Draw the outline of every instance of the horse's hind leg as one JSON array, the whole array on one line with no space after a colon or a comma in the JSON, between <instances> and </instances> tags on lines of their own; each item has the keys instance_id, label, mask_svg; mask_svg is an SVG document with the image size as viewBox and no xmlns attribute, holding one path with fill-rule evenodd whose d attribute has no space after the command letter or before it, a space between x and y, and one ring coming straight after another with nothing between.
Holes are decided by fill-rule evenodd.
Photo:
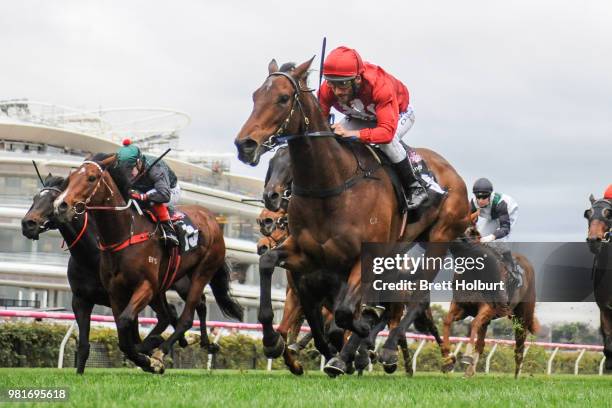
<instances>
[{"instance_id":1,"label":"horse's hind leg","mask_svg":"<svg viewBox=\"0 0 612 408\"><path fill-rule=\"evenodd\" d=\"M201 337L200 342L200 348L207 350L209 354L215 354L219 352L220 348L218 344L210 342L207 332L207 322L206 324L207 316L206 297L202 293L201 299L199 303L196 307L196 312L198 316L200 323L200 333Z\"/></svg>"},{"instance_id":2,"label":"horse's hind leg","mask_svg":"<svg viewBox=\"0 0 612 408\"><path fill-rule=\"evenodd\" d=\"M261 256L259 265L260 281L260 305L258 313L258 321L262 324L264 353L267 358L276 358L283 354L285 347L283 337L273 329L273 320L274 316L271 297L272 277L275 267L280 261L284 257L282 252L278 250L270 250Z\"/></svg>"},{"instance_id":3,"label":"horse's hind leg","mask_svg":"<svg viewBox=\"0 0 612 408\"><path fill-rule=\"evenodd\" d=\"M406 312L395 328L390 329L389 335L382 348L379 358L386 373L392 373L397 369L398 361L398 343L401 338L405 338L407 329L422 312L423 306L423 302L418 303L408 303Z\"/></svg>"},{"instance_id":4,"label":"horse's hind leg","mask_svg":"<svg viewBox=\"0 0 612 408\"><path fill-rule=\"evenodd\" d=\"M488 325L495 314L493 307L487 303L482 303L476 316L471 324L470 337L469 341L466 347L466 351L462 359L462 363L466 366L465 373L465 377L471 377L475 374L478 361L481 352L484 347L484 341Z\"/></svg>"},{"instance_id":5,"label":"horse's hind leg","mask_svg":"<svg viewBox=\"0 0 612 408\"><path fill-rule=\"evenodd\" d=\"M404 362L405 370L406 375L411 376L414 374L412 366L412 360L410 356L410 351L408 346L407 341L405 336L399 338L398 344L402 352L402 354Z\"/></svg>"},{"instance_id":6,"label":"horse's hind leg","mask_svg":"<svg viewBox=\"0 0 612 408\"><path fill-rule=\"evenodd\" d=\"M527 330L523 321L520 317L516 317L513 322L514 327L515 341L515 348L514 352L515 358L515 380L519 375L522 367L524 354L525 344L526 339L527 335Z\"/></svg>"},{"instance_id":7,"label":"horse's hind leg","mask_svg":"<svg viewBox=\"0 0 612 408\"><path fill-rule=\"evenodd\" d=\"M72 308L75 316L79 331L79 339L77 351L77 374L83 374L87 360L88 360L90 349L89 337L90 331L90 322L92 310L94 305L92 302L88 301L77 295L74 295L72 301Z\"/></svg>"},{"instance_id":8,"label":"horse's hind leg","mask_svg":"<svg viewBox=\"0 0 612 408\"><path fill-rule=\"evenodd\" d=\"M453 370L456 362L456 358L455 355L450 353L450 334L453 322L462 319L464 316L464 311L457 303L453 301L443 321L443 339L441 347L441 351L443 359L442 366L442 372L447 373Z\"/></svg>"}]
</instances>

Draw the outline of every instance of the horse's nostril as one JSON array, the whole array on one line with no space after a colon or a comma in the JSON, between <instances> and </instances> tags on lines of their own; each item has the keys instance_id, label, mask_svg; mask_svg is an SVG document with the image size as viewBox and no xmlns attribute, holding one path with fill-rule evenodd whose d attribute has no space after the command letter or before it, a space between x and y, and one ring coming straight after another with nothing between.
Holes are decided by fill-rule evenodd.
<instances>
[{"instance_id":1,"label":"horse's nostril","mask_svg":"<svg viewBox=\"0 0 612 408\"><path fill-rule=\"evenodd\" d=\"M68 205L64 200L58 207L59 212L63 213L67 211L68 207Z\"/></svg>"},{"instance_id":2,"label":"horse's nostril","mask_svg":"<svg viewBox=\"0 0 612 408\"><path fill-rule=\"evenodd\" d=\"M29 219L27 220L23 220L22 223L22 227L28 230L33 230L38 227L37 226L38 224L33 220Z\"/></svg>"}]
</instances>

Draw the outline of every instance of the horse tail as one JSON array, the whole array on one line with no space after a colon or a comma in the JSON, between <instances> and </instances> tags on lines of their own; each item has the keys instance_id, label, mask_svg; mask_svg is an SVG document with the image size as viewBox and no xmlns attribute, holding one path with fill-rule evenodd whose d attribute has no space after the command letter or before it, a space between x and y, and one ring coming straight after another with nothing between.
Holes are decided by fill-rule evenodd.
<instances>
[{"instance_id":1,"label":"horse tail","mask_svg":"<svg viewBox=\"0 0 612 408\"><path fill-rule=\"evenodd\" d=\"M233 318L239 321L243 321L244 309L233 297L230 292L230 274L231 268L229 262L225 260L222 267L217 270L209 283L216 301L220 309L225 316Z\"/></svg>"}]
</instances>

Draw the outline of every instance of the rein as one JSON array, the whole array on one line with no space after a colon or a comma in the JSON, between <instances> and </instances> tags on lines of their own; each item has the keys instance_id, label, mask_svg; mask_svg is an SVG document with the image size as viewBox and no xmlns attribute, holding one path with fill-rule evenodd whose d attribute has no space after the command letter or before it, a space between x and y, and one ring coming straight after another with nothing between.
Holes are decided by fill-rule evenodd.
<instances>
[{"instance_id":1,"label":"rein","mask_svg":"<svg viewBox=\"0 0 612 408\"><path fill-rule=\"evenodd\" d=\"M275 76L282 76L289 80L294 89L293 99L293 103L288 115L274 134L267 141L261 144L268 150L273 150L280 145L299 138L308 137L331 137L335 138L340 142L349 142L351 141L336 134L332 131L325 131L309 132L310 121L305 112L300 97L300 92L312 92L314 89L301 89L298 83L292 76L285 72L278 71L270 74L268 78ZM379 163L368 169L364 169L351 145L351 150L357 162L357 168L353 176L346 180L341 184L335 187L320 189L314 189L304 188L292 183L291 193L302 197L323 199L339 195L346 191L362 180L369 179L378 179L371 175L379 169L382 165ZM284 135L296 109L296 105L302 115L305 127L305 132L300 134L288 135Z\"/></svg>"}]
</instances>

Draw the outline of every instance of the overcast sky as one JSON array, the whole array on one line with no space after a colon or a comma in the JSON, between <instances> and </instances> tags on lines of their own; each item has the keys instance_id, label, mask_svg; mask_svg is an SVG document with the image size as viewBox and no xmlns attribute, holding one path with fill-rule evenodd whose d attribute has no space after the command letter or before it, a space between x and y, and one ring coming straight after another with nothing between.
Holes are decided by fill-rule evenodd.
<instances>
[{"instance_id":1,"label":"overcast sky","mask_svg":"<svg viewBox=\"0 0 612 408\"><path fill-rule=\"evenodd\" d=\"M133 106L167 107L189 113L193 123L184 131L180 147L234 153L233 139L252 109L251 94L265 79L269 59L301 62L320 52L322 36L328 36L328 50L342 44L357 48L366 60L382 66L407 84L418 120L404 140L411 145L431 147L446 156L470 186L478 176L490 177L497 190L513 195L520 205L520 216L513 234L515 240L584 240L586 224L582 218L589 192L600 196L608 183L612 123L612 4L608 1L483 1L387 2L382 1L304 2L209 2L41 1L1 2L0 25L3 38L0 99L22 97L82 108ZM265 163L254 169L235 160L231 168L237 173L264 176Z\"/></svg>"}]
</instances>

